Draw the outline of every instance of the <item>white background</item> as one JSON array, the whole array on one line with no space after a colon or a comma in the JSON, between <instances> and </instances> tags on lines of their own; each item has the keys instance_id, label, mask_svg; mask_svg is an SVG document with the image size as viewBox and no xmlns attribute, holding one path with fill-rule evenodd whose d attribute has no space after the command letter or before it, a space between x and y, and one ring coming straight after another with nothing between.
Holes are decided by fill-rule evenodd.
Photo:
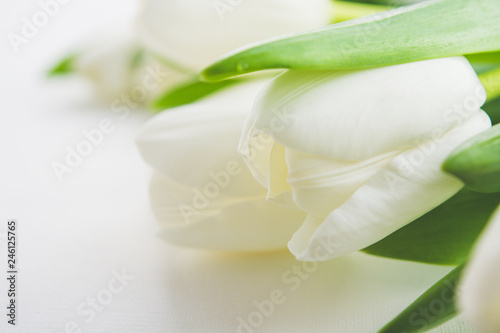
<instances>
[{"instance_id":1,"label":"white background","mask_svg":"<svg viewBox=\"0 0 500 333\"><path fill-rule=\"evenodd\" d=\"M1 1L0 8L1 35L0 138L0 234L5 233L7 219L16 218L19 225L19 248L18 315L16 328L6 324L6 240L0 238L0 332L65 332L68 323L74 322L80 332L237 332L238 316L245 318L256 309L253 302L268 299L272 289L283 290L286 300L253 332L325 332L354 333L375 332L451 269L388 260L357 254L321 264L317 270L303 279L295 292L290 290L291 284L282 280L282 275L298 264L288 252L256 255L239 255L208 253L171 247L156 239L157 226L148 207L147 188L151 171L141 160L134 145L134 137L138 129L151 115L143 110L138 110L122 121L109 111L109 106L92 103L92 95L86 83L75 80L47 80L44 71L81 40L111 28L124 26L133 18L136 2L131 0L71 0L16 54L6 38L9 32L20 33L23 17L29 18L41 9L37 1ZM51 168L53 161L63 162L67 146L74 147L83 138L82 131L95 128L104 117L113 120L114 129L81 165L59 182ZM105 294L114 272L123 270L135 278L88 322L89 316L78 314L77 310L88 298ZM433 332L471 332L460 318L439 328Z\"/></svg>"}]
</instances>

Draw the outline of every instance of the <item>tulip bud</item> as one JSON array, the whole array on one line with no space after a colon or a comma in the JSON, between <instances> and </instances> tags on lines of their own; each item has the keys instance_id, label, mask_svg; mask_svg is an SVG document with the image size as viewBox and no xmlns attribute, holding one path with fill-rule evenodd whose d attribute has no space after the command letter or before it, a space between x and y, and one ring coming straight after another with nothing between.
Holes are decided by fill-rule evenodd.
<instances>
[{"instance_id":1,"label":"tulip bud","mask_svg":"<svg viewBox=\"0 0 500 333\"><path fill-rule=\"evenodd\" d=\"M137 22L138 31L147 48L169 59L196 70L200 70L214 61L222 55L246 44L281 35L321 27L328 24L332 20L331 5L330 0L254 0L250 1L206 0L143 0L141 10Z\"/></svg>"},{"instance_id":2,"label":"tulip bud","mask_svg":"<svg viewBox=\"0 0 500 333\"><path fill-rule=\"evenodd\" d=\"M140 46L140 42L129 36L122 36L118 34L103 37L90 43L79 52L70 58L70 63L66 65L65 71L61 74L72 72L81 75L90 81L98 97L103 101L114 104L116 100L129 104L149 101L167 88L183 81L190 77L179 71L164 64ZM57 69L53 69L52 74L58 74Z\"/></svg>"},{"instance_id":3,"label":"tulip bud","mask_svg":"<svg viewBox=\"0 0 500 333\"><path fill-rule=\"evenodd\" d=\"M459 147L448 157L443 166L444 170L453 174L460 178L465 184L476 191L489 193L492 192L500 192L500 125L496 125L488 131L484 132L468 141Z\"/></svg>"},{"instance_id":4,"label":"tulip bud","mask_svg":"<svg viewBox=\"0 0 500 333\"><path fill-rule=\"evenodd\" d=\"M321 27L330 23L332 6L329 0L290 1L274 0L231 1L223 0L142 0L134 31L123 31L83 49L72 61L72 70L90 79L99 97L105 101L114 103L117 98L127 100L129 104L151 100L179 84L193 80L197 72L225 53L249 43L284 34ZM162 80L152 88L146 87L144 81L150 81L149 76L151 71L162 73L168 73L168 77L162 76ZM66 59L51 71L56 74L60 66L65 64ZM142 55L141 62L136 62L139 49Z\"/></svg>"},{"instance_id":5,"label":"tulip bud","mask_svg":"<svg viewBox=\"0 0 500 333\"><path fill-rule=\"evenodd\" d=\"M485 102L485 92L470 64L462 56L418 62L360 71L287 71L272 81L258 99L246 124L239 149L257 180L268 189L268 198L281 205L298 208L307 213L308 217L289 243L289 249L299 260L325 260L364 248L381 239L434 208L455 194L464 185L458 179L443 172L440 166L452 150L469 138L489 128L491 124L489 117L479 108Z\"/></svg>"},{"instance_id":6,"label":"tulip bud","mask_svg":"<svg viewBox=\"0 0 500 333\"><path fill-rule=\"evenodd\" d=\"M466 268L461 283L461 293L459 296L459 304L465 315L481 333L487 333L500 332L500 317L498 316L500 309L500 242L498 241L500 237L500 210L494 216L476 245L469 263Z\"/></svg>"},{"instance_id":7,"label":"tulip bud","mask_svg":"<svg viewBox=\"0 0 500 333\"><path fill-rule=\"evenodd\" d=\"M250 251L272 250L286 247L286 243L305 218L305 214L299 211L277 207L272 203L266 201L266 191L252 176L237 151L237 146L244 120L250 111L252 102L260 83L254 83L231 89L224 93L208 100L170 110L155 117L144 126L137 140L142 156L156 170L149 189L153 210L162 227L161 235L165 240L178 245L219 250Z\"/></svg>"}]
</instances>

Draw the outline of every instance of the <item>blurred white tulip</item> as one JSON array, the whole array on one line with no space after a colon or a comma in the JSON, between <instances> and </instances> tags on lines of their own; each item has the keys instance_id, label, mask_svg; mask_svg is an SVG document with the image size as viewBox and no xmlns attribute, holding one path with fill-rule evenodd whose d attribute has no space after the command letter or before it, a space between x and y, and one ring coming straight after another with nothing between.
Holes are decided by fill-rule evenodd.
<instances>
[{"instance_id":1,"label":"blurred white tulip","mask_svg":"<svg viewBox=\"0 0 500 333\"><path fill-rule=\"evenodd\" d=\"M93 45L79 55L75 60L74 66L76 70L91 80L94 85L99 96L104 99L108 99L108 96L113 97L117 97L121 93L128 90L130 88L132 72L132 60L139 48L137 44L130 40L116 40L114 38L100 44Z\"/></svg>"},{"instance_id":2,"label":"blurred white tulip","mask_svg":"<svg viewBox=\"0 0 500 333\"><path fill-rule=\"evenodd\" d=\"M141 10L137 22L138 31L147 48L169 59L199 71L226 53L250 43L284 34L302 31L321 27L330 23L332 19L332 6L330 0L169 0L143 0Z\"/></svg>"},{"instance_id":3,"label":"blurred white tulip","mask_svg":"<svg viewBox=\"0 0 500 333\"><path fill-rule=\"evenodd\" d=\"M161 236L172 243L184 246L222 250L243 251L260 251L286 248L287 242L305 218L305 214L297 210L282 208L266 201L266 190L254 179L237 151L238 143L244 121L250 111L253 100L262 84L258 82L236 87L205 101L167 111L155 117L143 127L137 141L142 156L156 170L149 189L153 210L162 226Z\"/></svg>"},{"instance_id":4,"label":"blurred white tulip","mask_svg":"<svg viewBox=\"0 0 500 333\"><path fill-rule=\"evenodd\" d=\"M174 86L194 79L199 71L225 53L249 43L275 36L320 27L329 24L332 18L330 0L264 0L239 1L231 0L199 0L195 1L169 0L143 0L133 29L112 33L104 31L104 37L99 33L99 38L76 54L72 64L74 72L90 79L101 99L108 102L118 99L130 99L130 103L150 101ZM150 81L151 70L169 75L160 74L162 80L152 88L145 86L144 81ZM138 61L139 51L142 56Z\"/></svg>"},{"instance_id":5,"label":"blurred white tulip","mask_svg":"<svg viewBox=\"0 0 500 333\"><path fill-rule=\"evenodd\" d=\"M257 180L268 189L268 198L280 205L298 208L307 213L308 217L289 243L289 249L299 260L322 260L334 258L363 248L381 239L434 208L456 193L463 185L458 179L441 171L441 164L455 147L491 126L490 118L479 108L485 101L486 94L475 73L465 58L455 57L425 61L361 71L287 71L272 81L259 98L247 122L239 149Z\"/></svg>"},{"instance_id":6,"label":"blurred white tulip","mask_svg":"<svg viewBox=\"0 0 500 333\"><path fill-rule=\"evenodd\" d=\"M496 213L476 245L469 263L466 268L461 283L459 298L459 304L465 315L481 333L495 333L500 332L500 240L500 209Z\"/></svg>"},{"instance_id":7,"label":"blurred white tulip","mask_svg":"<svg viewBox=\"0 0 500 333\"><path fill-rule=\"evenodd\" d=\"M94 41L77 54L73 62L73 70L90 80L99 98L104 101L109 102L116 100L129 100L133 102L144 102L150 100L169 87L191 77L186 74L164 64L144 49L136 39L126 34L122 36L115 34Z\"/></svg>"}]
</instances>

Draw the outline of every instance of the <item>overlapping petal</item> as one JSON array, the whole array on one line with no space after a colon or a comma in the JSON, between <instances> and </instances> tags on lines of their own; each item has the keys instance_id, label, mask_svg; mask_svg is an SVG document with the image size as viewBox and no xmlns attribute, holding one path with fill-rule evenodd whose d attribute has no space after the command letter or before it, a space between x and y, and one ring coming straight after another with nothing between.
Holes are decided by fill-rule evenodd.
<instances>
[{"instance_id":1,"label":"overlapping petal","mask_svg":"<svg viewBox=\"0 0 500 333\"><path fill-rule=\"evenodd\" d=\"M184 106L162 113L143 126L136 140L145 161L158 171L179 183L188 186L197 186L211 183L222 173L228 173L227 168L238 170L238 182L229 181L225 190L232 195L254 195L263 191L262 187L255 181L237 153L237 146L245 118L248 114L254 97L262 86L263 82L252 82L228 90L199 103Z\"/></svg>"},{"instance_id":2,"label":"overlapping petal","mask_svg":"<svg viewBox=\"0 0 500 333\"><path fill-rule=\"evenodd\" d=\"M299 211L281 208L266 200L266 195L263 188L259 194L244 196L232 196L223 188L214 191L214 195L206 196L202 190L176 183L160 173L156 173L151 181L150 194L152 209L161 226L160 236L168 242L182 246L219 250L242 251L263 251L281 249L285 248L287 243L297 229L303 222L305 215ZM244 187L249 184L245 182L240 183L240 179L235 179L240 187Z\"/></svg>"},{"instance_id":3,"label":"overlapping petal","mask_svg":"<svg viewBox=\"0 0 500 333\"><path fill-rule=\"evenodd\" d=\"M72 62L73 70L87 79L92 83L99 98L105 101L114 103L118 101L122 104L129 103L129 108L133 103L147 101L169 87L184 81L190 77L185 74L166 66L150 53L142 48L140 41L130 35L135 35L131 32L127 33L122 31L104 35L83 49ZM114 108L116 104L112 104Z\"/></svg>"},{"instance_id":4,"label":"overlapping petal","mask_svg":"<svg viewBox=\"0 0 500 333\"><path fill-rule=\"evenodd\" d=\"M413 147L417 142L427 140L437 128L443 132L463 122L485 102L486 94L476 74L464 57L437 59L387 67L358 71L287 71L275 79L259 98L252 114L249 129L266 130L271 132L274 139L281 144L296 150L331 158L358 161L395 150Z\"/></svg>"},{"instance_id":5,"label":"overlapping petal","mask_svg":"<svg viewBox=\"0 0 500 333\"><path fill-rule=\"evenodd\" d=\"M318 247L327 244L334 249L320 260L332 258L361 249L386 236L442 203L458 191L463 185L459 180L441 171L441 164L453 149L466 140L490 127L492 122L480 108L486 97L485 91L472 68L464 57L455 57L359 71L287 71L272 81L259 97L246 123L240 143L239 150L255 178L268 189L268 197L274 201L292 207L297 207L310 215L288 245L290 249L300 260L315 260L314 254Z\"/></svg>"},{"instance_id":6,"label":"overlapping petal","mask_svg":"<svg viewBox=\"0 0 500 333\"><path fill-rule=\"evenodd\" d=\"M288 246L299 260L315 260L314 253L315 249L323 244L329 244L328 260L366 247L388 235L434 208L456 193L463 185L458 179L441 171L441 165L452 150L465 141L490 127L492 122L482 110L460 126L448 132L441 137L401 153L360 188L343 204L332 212L323 220L317 218L315 227L308 226L298 231Z\"/></svg>"},{"instance_id":7,"label":"overlapping petal","mask_svg":"<svg viewBox=\"0 0 500 333\"><path fill-rule=\"evenodd\" d=\"M156 171L150 185L150 197L153 210L162 227L161 236L171 243L186 246L221 250L244 251L261 251L285 248L288 241L307 215L299 210L281 208L266 200L267 190L256 181L237 152L237 146L245 118L250 111L253 99L263 83L255 82L230 89L204 101L168 111L157 116L145 125L138 136L137 143L144 158Z\"/></svg>"},{"instance_id":8,"label":"overlapping petal","mask_svg":"<svg viewBox=\"0 0 500 333\"><path fill-rule=\"evenodd\" d=\"M288 168L288 181L293 192L293 199L297 206L304 211L310 214L324 218L340 206L346 201L362 186L372 177L392 161L400 151L391 152L386 154L379 155L366 161L356 162L346 160L332 159L325 157L304 153L290 148L286 148L286 160Z\"/></svg>"}]
</instances>

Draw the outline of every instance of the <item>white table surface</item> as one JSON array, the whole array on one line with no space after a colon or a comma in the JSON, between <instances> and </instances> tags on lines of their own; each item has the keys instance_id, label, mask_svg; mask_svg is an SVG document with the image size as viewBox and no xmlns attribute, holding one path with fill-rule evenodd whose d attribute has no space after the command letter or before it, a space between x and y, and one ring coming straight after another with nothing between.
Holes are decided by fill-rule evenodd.
<instances>
[{"instance_id":1,"label":"white table surface","mask_svg":"<svg viewBox=\"0 0 500 333\"><path fill-rule=\"evenodd\" d=\"M285 299L254 332L324 332L355 333L374 332L403 309L451 268L388 260L357 254L320 264L318 269L301 280L297 290L291 291L292 284L282 279L282 275L298 264L288 252L247 255L221 254L177 248L161 242L156 236L158 228L148 205L147 189L151 171L141 160L134 144L134 137L138 129L151 115L142 109L121 120L109 111L109 106L94 103L88 85L77 80L46 80L43 72L72 45L92 31L123 25L133 14L135 2L131 0L122 1L72 0L31 40L15 54L6 37L8 32L21 30L22 20L40 9L37 1L2 1L0 5L1 38L0 183L0 234L5 233L7 220L14 218L19 222L19 262L17 326L6 324L6 251L5 238L0 241L0 332L36 333L41 332L237 332L239 317L245 318L256 310L254 301L266 300L274 289L282 290ZM52 162L64 160L67 146L74 147L83 138L82 131L95 128L104 117L112 120L114 129L73 172L59 182L51 167ZM116 273L124 270L133 278L115 295L108 291ZM472 332L462 319L458 318L432 332ZM92 312L85 302L98 296L107 303Z\"/></svg>"}]
</instances>

